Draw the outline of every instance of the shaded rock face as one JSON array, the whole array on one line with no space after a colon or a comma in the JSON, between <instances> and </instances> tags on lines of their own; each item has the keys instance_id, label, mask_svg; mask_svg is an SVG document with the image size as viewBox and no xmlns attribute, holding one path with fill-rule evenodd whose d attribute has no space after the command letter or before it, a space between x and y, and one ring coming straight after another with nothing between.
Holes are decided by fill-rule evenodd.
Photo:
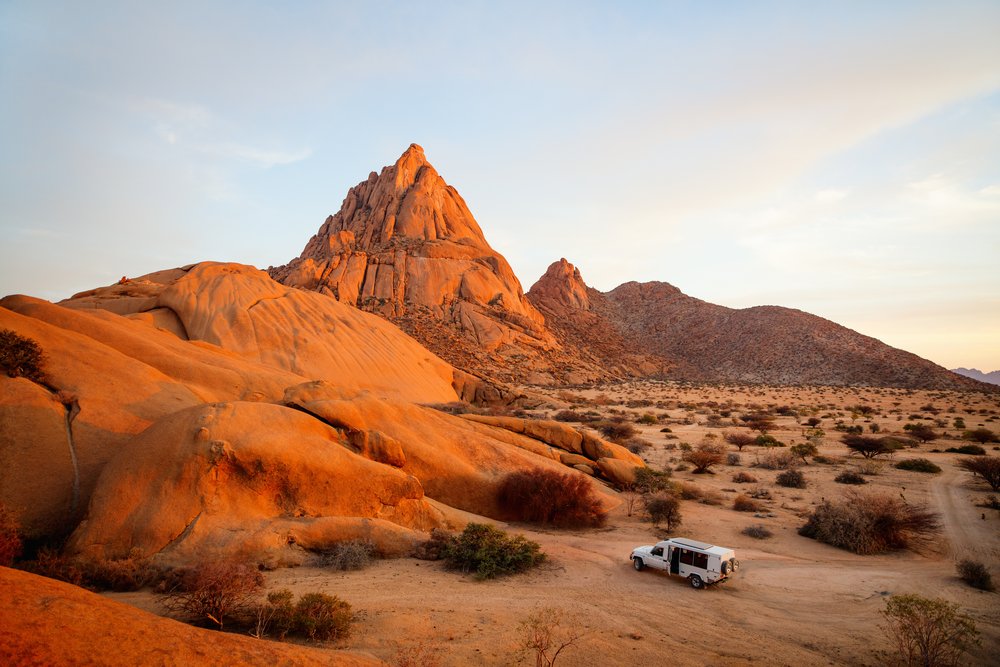
<instances>
[{"instance_id":1,"label":"shaded rock face","mask_svg":"<svg viewBox=\"0 0 1000 667\"><path fill-rule=\"evenodd\" d=\"M773 306L732 309L687 296L674 286L661 282L627 282L605 294L585 285L578 270L564 259L554 262L527 295L543 315L562 345L624 374L641 377L748 383L858 385L977 390L989 388L963 378L929 361L819 317L797 310Z\"/></svg>"},{"instance_id":2,"label":"shaded rock face","mask_svg":"<svg viewBox=\"0 0 1000 667\"><path fill-rule=\"evenodd\" d=\"M426 159L422 148L414 144L393 164L350 190L338 213L327 218L300 255L285 266L269 268L271 276L283 284L317 291L396 322L432 349L460 367L479 372L487 355L530 354L553 347L554 341L541 316L528 300L507 261L490 247L460 194L443 180Z\"/></svg>"}]
</instances>

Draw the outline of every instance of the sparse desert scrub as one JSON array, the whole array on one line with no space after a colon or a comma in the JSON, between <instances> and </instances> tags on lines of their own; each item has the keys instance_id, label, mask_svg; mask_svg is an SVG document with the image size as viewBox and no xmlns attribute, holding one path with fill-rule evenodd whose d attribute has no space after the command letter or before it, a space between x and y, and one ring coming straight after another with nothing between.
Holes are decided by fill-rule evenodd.
<instances>
[{"instance_id":1,"label":"sparse desert scrub","mask_svg":"<svg viewBox=\"0 0 1000 667\"><path fill-rule=\"evenodd\" d=\"M20 535L20 526L14 514L4 505L0 503L0 566L10 567L21 554L22 550L22 541Z\"/></svg>"},{"instance_id":2,"label":"sparse desert scrub","mask_svg":"<svg viewBox=\"0 0 1000 667\"><path fill-rule=\"evenodd\" d=\"M956 464L961 468L983 479L991 487L993 491L1000 491L1000 457L990 456L982 456L959 459Z\"/></svg>"},{"instance_id":3,"label":"sparse desert scrub","mask_svg":"<svg viewBox=\"0 0 1000 667\"><path fill-rule=\"evenodd\" d=\"M857 465L857 469L862 475L873 476L878 476L883 472L884 465L881 461L873 460L866 460L861 462Z\"/></svg>"},{"instance_id":4,"label":"sparse desert scrub","mask_svg":"<svg viewBox=\"0 0 1000 667\"><path fill-rule=\"evenodd\" d=\"M445 652L444 647L427 641L418 641L417 643L398 646L389 664L393 667L441 667L443 656Z\"/></svg>"},{"instance_id":5,"label":"sparse desert scrub","mask_svg":"<svg viewBox=\"0 0 1000 667\"><path fill-rule=\"evenodd\" d=\"M638 435L636 429L629 423L622 421L604 421L599 423L595 426L601 434L609 440L621 444Z\"/></svg>"},{"instance_id":6,"label":"sparse desert scrub","mask_svg":"<svg viewBox=\"0 0 1000 667\"><path fill-rule=\"evenodd\" d=\"M856 472L852 471L843 471L834 478L835 482L843 484L856 485L862 485L867 483L863 476Z\"/></svg>"},{"instance_id":7,"label":"sparse desert scrub","mask_svg":"<svg viewBox=\"0 0 1000 667\"><path fill-rule=\"evenodd\" d=\"M178 573L176 585L164 595L167 608L189 615L200 622L208 621L222 629L227 618L247 613L252 606L253 599L263 584L263 577L256 567L249 564L226 561L214 561L203 563Z\"/></svg>"},{"instance_id":8,"label":"sparse desert scrub","mask_svg":"<svg viewBox=\"0 0 1000 667\"><path fill-rule=\"evenodd\" d=\"M901 460L894 465L898 469L916 472L935 474L941 472L941 468L926 458L913 458Z\"/></svg>"},{"instance_id":9,"label":"sparse desert scrub","mask_svg":"<svg viewBox=\"0 0 1000 667\"><path fill-rule=\"evenodd\" d=\"M360 570L370 565L377 558L377 552L374 544L367 540L348 540L334 544L331 548L320 556L321 566L339 570Z\"/></svg>"},{"instance_id":10,"label":"sparse desert scrub","mask_svg":"<svg viewBox=\"0 0 1000 667\"><path fill-rule=\"evenodd\" d=\"M116 559L100 559L80 561L78 566L82 574L82 586L99 591L109 590L118 592L135 591L159 581L164 572L154 565L137 550L132 550L127 557Z\"/></svg>"},{"instance_id":11,"label":"sparse desert scrub","mask_svg":"<svg viewBox=\"0 0 1000 667\"><path fill-rule=\"evenodd\" d=\"M478 579L489 579L499 576L523 572L543 562L546 558L538 543L528 540L522 535L509 535L501 529L485 524L469 523L462 533L451 538L444 548L443 555L449 568L459 570L465 573L474 573Z\"/></svg>"},{"instance_id":12,"label":"sparse desert scrub","mask_svg":"<svg viewBox=\"0 0 1000 667\"><path fill-rule=\"evenodd\" d=\"M994 587L991 575L987 567L979 562L968 559L963 559L957 563L956 567L960 578L971 587L987 591L993 591Z\"/></svg>"},{"instance_id":13,"label":"sparse desert scrub","mask_svg":"<svg viewBox=\"0 0 1000 667\"><path fill-rule=\"evenodd\" d=\"M805 488L807 483L804 475L799 470L791 469L782 472L776 476L776 483L781 486L789 488Z\"/></svg>"},{"instance_id":14,"label":"sparse desert scrub","mask_svg":"<svg viewBox=\"0 0 1000 667\"><path fill-rule=\"evenodd\" d=\"M732 480L735 483L755 483L758 481L756 477L744 471L741 471L733 475Z\"/></svg>"},{"instance_id":15,"label":"sparse desert scrub","mask_svg":"<svg viewBox=\"0 0 1000 667\"><path fill-rule=\"evenodd\" d=\"M553 667L560 656L566 651L578 643L587 633L579 618L565 618L563 610L552 607L546 607L535 611L518 625L518 657L521 659L534 657L536 667Z\"/></svg>"},{"instance_id":16,"label":"sparse desert scrub","mask_svg":"<svg viewBox=\"0 0 1000 667\"><path fill-rule=\"evenodd\" d=\"M338 597L322 593L314 592L302 595L295 605L293 614L293 632L299 634L312 641L330 641L346 638L350 633L353 616L351 605Z\"/></svg>"},{"instance_id":17,"label":"sparse desert scrub","mask_svg":"<svg viewBox=\"0 0 1000 667\"><path fill-rule=\"evenodd\" d=\"M941 599L930 599L912 595L895 595L886 600L886 607L881 612L887 623L882 629L892 642L898 660L904 665L917 667L958 665L967 649L978 644L978 631L973 620L967 615L960 612L958 606Z\"/></svg>"},{"instance_id":18,"label":"sparse desert scrub","mask_svg":"<svg viewBox=\"0 0 1000 667\"><path fill-rule=\"evenodd\" d=\"M767 539L773 536L773 532L767 527L757 524L759 525L752 525L745 528L741 531L742 534L756 539Z\"/></svg>"},{"instance_id":19,"label":"sparse desert scrub","mask_svg":"<svg viewBox=\"0 0 1000 667\"><path fill-rule=\"evenodd\" d=\"M44 382L44 373L43 368L44 356L40 346L35 340L20 335L10 329L0 329L0 367L10 378L23 377L36 382Z\"/></svg>"},{"instance_id":20,"label":"sparse desert scrub","mask_svg":"<svg viewBox=\"0 0 1000 667\"><path fill-rule=\"evenodd\" d=\"M770 470L786 469L793 464L794 458L790 452L782 451L769 451L758 455L753 465L755 467Z\"/></svg>"},{"instance_id":21,"label":"sparse desert scrub","mask_svg":"<svg viewBox=\"0 0 1000 667\"><path fill-rule=\"evenodd\" d=\"M550 470L537 469L529 471L520 471L509 474L502 483L497 498L505 512L516 520L530 522L562 528L598 527L604 525L607 515L594 491L588 478L581 474L566 473Z\"/></svg>"},{"instance_id":22,"label":"sparse desert scrub","mask_svg":"<svg viewBox=\"0 0 1000 667\"><path fill-rule=\"evenodd\" d=\"M563 409L554 414L553 419L562 422L584 422L587 418L581 413L573 410Z\"/></svg>"},{"instance_id":23,"label":"sparse desert scrub","mask_svg":"<svg viewBox=\"0 0 1000 667\"><path fill-rule=\"evenodd\" d=\"M815 509L805 525L799 529L798 534L863 555L874 554L908 548L916 539L927 537L937 532L940 526L937 515L923 507L909 504L899 498L881 494L866 495L850 490L838 501L825 501Z\"/></svg>"},{"instance_id":24,"label":"sparse desert scrub","mask_svg":"<svg viewBox=\"0 0 1000 667\"><path fill-rule=\"evenodd\" d=\"M759 512L762 508L761 504L748 496L740 493L734 500L733 505L733 510L744 512Z\"/></svg>"},{"instance_id":25,"label":"sparse desert scrub","mask_svg":"<svg viewBox=\"0 0 1000 667\"><path fill-rule=\"evenodd\" d=\"M693 448L684 452L681 459L693 465L693 474L698 474L711 473L711 467L722 463L725 459L725 451L722 445L710 442L702 442Z\"/></svg>"}]
</instances>

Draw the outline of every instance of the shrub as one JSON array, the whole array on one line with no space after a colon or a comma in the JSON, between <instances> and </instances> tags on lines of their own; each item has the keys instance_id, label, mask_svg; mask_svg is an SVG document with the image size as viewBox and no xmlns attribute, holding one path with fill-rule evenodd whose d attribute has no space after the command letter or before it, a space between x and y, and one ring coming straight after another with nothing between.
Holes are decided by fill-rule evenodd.
<instances>
[{"instance_id":1,"label":"shrub","mask_svg":"<svg viewBox=\"0 0 1000 667\"><path fill-rule=\"evenodd\" d=\"M959 459L957 463L959 467L980 477L989 484L993 491L1000 491L1000 457L988 456L968 458Z\"/></svg>"},{"instance_id":2,"label":"shrub","mask_svg":"<svg viewBox=\"0 0 1000 667\"><path fill-rule=\"evenodd\" d=\"M681 459L691 464L694 468L692 472L696 474L711 473L710 468L714 465L721 464L725 459L725 449L720 445L707 442L702 442L692 449L684 452Z\"/></svg>"},{"instance_id":3,"label":"shrub","mask_svg":"<svg viewBox=\"0 0 1000 667\"><path fill-rule=\"evenodd\" d=\"M250 635L259 639L271 634L281 641L294 629L294 616L293 593L288 588L268 593L265 603L257 605L252 621L253 625L250 631Z\"/></svg>"},{"instance_id":4,"label":"shrub","mask_svg":"<svg viewBox=\"0 0 1000 667\"><path fill-rule=\"evenodd\" d=\"M898 469L933 474L941 472L941 468L926 458L903 459L894 465Z\"/></svg>"},{"instance_id":5,"label":"shrub","mask_svg":"<svg viewBox=\"0 0 1000 667\"><path fill-rule=\"evenodd\" d=\"M34 561L23 561L19 564L19 568L37 575L66 582L78 586L83 586L85 581L85 573L79 562L61 554L57 550L44 547L37 551Z\"/></svg>"},{"instance_id":6,"label":"shrub","mask_svg":"<svg viewBox=\"0 0 1000 667\"><path fill-rule=\"evenodd\" d=\"M755 483L759 480L751 474L741 471L732 476L732 481L735 483Z\"/></svg>"},{"instance_id":7,"label":"shrub","mask_svg":"<svg viewBox=\"0 0 1000 667\"><path fill-rule=\"evenodd\" d=\"M671 474L669 470L657 470L647 467L636 468L634 488L641 493L653 493L666 489L669 485L669 481Z\"/></svg>"},{"instance_id":8,"label":"shrub","mask_svg":"<svg viewBox=\"0 0 1000 667\"><path fill-rule=\"evenodd\" d=\"M488 579L503 575L523 572L539 564L546 559L538 543L528 540L522 535L509 536L505 531L490 525L474 523L469 523L462 533L450 539L444 549L443 554L449 568L460 570L465 573L474 572L478 579Z\"/></svg>"},{"instance_id":9,"label":"shrub","mask_svg":"<svg viewBox=\"0 0 1000 667\"><path fill-rule=\"evenodd\" d=\"M876 476L881 474L884 466L882 462L874 460L867 460L859 463L857 467L858 470L861 474L869 476Z\"/></svg>"},{"instance_id":10,"label":"shrub","mask_svg":"<svg viewBox=\"0 0 1000 667\"><path fill-rule=\"evenodd\" d=\"M789 488L806 488L806 481L804 475L799 471L794 469L790 469L779 474L776 479L776 483L781 486Z\"/></svg>"},{"instance_id":11,"label":"shrub","mask_svg":"<svg viewBox=\"0 0 1000 667\"><path fill-rule=\"evenodd\" d=\"M957 563L957 570L960 578L970 586L982 590L989 591L993 591L994 587L989 570L981 563L967 559L964 559Z\"/></svg>"},{"instance_id":12,"label":"shrub","mask_svg":"<svg viewBox=\"0 0 1000 667\"><path fill-rule=\"evenodd\" d=\"M911 505L900 499L891 496L874 494L866 496L855 492L850 492L839 502L825 501L815 509L805 525L799 530L798 534L863 555L880 553L907 548L915 538L928 536L936 532L940 525L936 515L923 507Z\"/></svg>"},{"instance_id":13,"label":"shrub","mask_svg":"<svg viewBox=\"0 0 1000 667\"><path fill-rule=\"evenodd\" d=\"M757 502L744 494L740 494L734 499L733 508L735 511L748 512L755 512L760 511L761 505Z\"/></svg>"},{"instance_id":14,"label":"shrub","mask_svg":"<svg viewBox=\"0 0 1000 667\"><path fill-rule=\"evenodd\" d=\"M726 461L727 466L740 466L742 462L739 454L731 452L727 454Z\"/></svg>"},{"instance_id":15,"label":"shrub","mask_svg":"<svg viewBox=\"0 0 1000 667\"><path fill-rule=\"evenodd\" d=\"M794 455L802 459L803 463L807 463L807 457L811 456L815 456L818 452L817 446L812 443L802 443L794 445L790 448L790 452Z\"/></svg>"},{"instance_id":16,"label":"shrub","mask_svg":"<svg viewBox=\"0 0 1000 667\"><path fill-rule=\"evenodd\" d=\"M637 423L647 425L655 425L658 421L657 417L651 413L645 413L637 419Z\"/></svg>"},{"instance_id":17,"label":"shrub","mask_svg":"<svg viewBox=\"0 0 1000 667\"><path fill-rule=\"evenodd\" d=\"M724 432L723 437L725 441L734 446L740 451L745 447L754 444L755 440L755 437L749 433L737 431L735 432Z\"/></svg>"},{"instance_id":18,"label":"shrub","mask_svg":"<svg viewBox=\"0 0 1000 667\"><path fill-rule=\"evenodd\" d=\"M336 596L313 592L302 595L294 607L293 631L313 641L326 641L346 638L350 632L353 615L350 604Z\"/></svg>"},{"instance_id":19,"label":"shrub","mask_svg":"<svg viewBox=\"0 0 1000 667\"><path fill-rule=\"evenodd\" d=\"M652 444L646 440L638 437L627 439L623 444L628 450L634 454L639 454L642 452L651 448Z\"/></svg>"},{"instance_id":20,"label":"shrub","mask_svg":"<svg viewBox=\"0 0 1000 667\"><path fill-rule=\"evenodd\" d=\"M174 589L166 593L166 603L169 608L182 611L202 621L209 620L221 630L227 617L250 610L252 598L263 584L263 578L258 569L248 564L223 561L204 563L179 573L179 580Z\"/></svg>"},{"instance_id":21,"label":"shrub","mask_svg":"<svg viewBox=\"0 0 1000 667\"><path fill-rule=\"evenodd\" d=\"M421 560L436 561L444 558L444 551L446 546L452 537L452 533L436 528L431 531L430 539L418 545L414 548L413 557Z\"/></svg>"},{"instance_id":22,"label":"shrub","mask_svg":"<svg viewBox=\"0 0 1000 667\"><path fill-rule=\"evenodd\" d=\"M769 435L763 434L762 435L755 437L754 444L760 447L785 447L784 443Z\"/></svg>"},{"instance_id":23,"label":"shrub","mask_svg":"<svg viewBox=\"0 0 1000 667\"><path fill-rule=\"evenodd\" d=\"M32 339L22 336L9 329L0 329L0 366L11 378L24 377L33 381L44 382L44 373L42 367L44 359L41 349L37 342Z\"/></svg>"},{"instance_id":24,"label":"shrub","mask_svg":"<svg viewBox=\"0 0 1000 667\"><path fill-rule=\"evenodd\" d=\"M858 485L866 484L867 482L862 475L852 471L843 471L834 478L835 482L843 484Z\"/></svg>"},{"instance_id":25,"label":"shrub","mask_svg":"<svg viewBox=\"0 0 1000 667\"><path fill-rule=\"evenodd\" d=\"M759 456L753 465L757 467L769 470L786 469L793 463L793 457L790 452L781 451L779 452L772 451L766 453L762 456Z\"/></svg>"},{"instance_id":26,"label":"shrub","mask_svg":"<svg viewBox=\"0 0 1000 667\"><path fill-rule=\"evenodd\" d=\"M337 543L327 552L322 555L321 562L323 566L339 570L360 570L370 565L376 556L376 549L374 544L367 540L350 540Z\"/></svg>"},{"instance_id":27,"label":"shrub","mask_svg":"<svg viewBox=\"0 0 1000 667\"><path fill-rule=\"evenodd\" d=\"M535 658L535 667L554 667L559 656L566 650L578 643L587 633L579 619L569 619L564 624L563 611L552 607L547 607L535 611L519 624L518 656L522 662L526 656Z\"/></svg>"},{"instance_id":28,"label":"shrub","mask_svg":"<svg viewBox=\"0 0 1000 667\"><path fill-rule=\"evenodd\" d=\"M904 426L904 430L908 430L911 436L925 443L936 439L940 436L929 425L923 424L908 424Z\"/></svg>"},{"instance_id":29,"label":"shrub","mask_svg":"<svg viewBox=\"0 0 1000 667\"><path fill-rule=\"evenodd\" d=\"M607 515L588 478L579 473L563 473L553 470L536 469L529 471L520 471L509 474L501 484L498 495L499 503L506 513L514 519L562 528L597 527L604 525Z\"/></svg>"},{"instance_id":30,"label":"shrub","mask_svg":"<svg viewBox=\"0 0 1000 667\"><path fill-rule=\"evenodd\" d=\"M80 563L83 579L83 583L86 587L97 590L109 590L119 592L136 591L159 580L162 576L162 571L141 554L139 550L133 549L126 558L84 561Z\"/></svg>"},{"instance_id":31,"label":"shrub","mask_svg":"<svg viewBox=\"0 0 1000 667\"><path fill-rule=\"evenodd\" d=\"M944 451L950 453L955 453L974 456L982 456L986 455L986 450L982 447L978 445L963 445L956 448L954 447L948 448Z\"/></svg>"},{"instance_id":32,"label":"shrub","mask_svg":"<svg viewBox=\"0 0 1000 667\"><path fill-rule=\"evenodd\" d=\"M636 436L638 433L632 425L626 422L604 421L596 425L597 428L604 437L612 441L620 443Z\"/></svg>"},{"instance_id":33,"label":"shrub","mask_svg":"<svg viewBox=\"0 0 1000 667\"><path fill-rule=\"evenodd\" d=\"M916 595L893 595L887 600L885 609L881 613L888 623L883 629L893 642L900 661L905 665L936 666L958 665L965 651L978 643L978 632L972 618L959 612L959 607L940 599L929 599Z\"/></svg>"},{"instance_id":34,"label":"shrub","mask_svg":"<svg viewBox=\"0 0 1000 667\"><path fill-rule=\"evenodd\" d=\"M21 555L22 547L22 541L20 537L20 526L12 512L7 509L3 504L0 504L0 566L6 567L10 567L17 558Z\"/></svg>"},{"instance_id":35,"label":"shrub","mask_svg":"<svg viewBox=\"0 0 1000 667\"><path fill-rule=\"evenodd\" d=\"M584 415L578 412L571 410L565 409L556 413L553 417L554 420L562 422L584 422L586 419Z\"/></svg>"},{"instance_id":36,"label":"shrub","mask_svg":"<svg viewBox=\"0 0 1000 667\"><path fill-rule=\"evenodd\" d=\"M673 494L665 493L660 493L646 498L644 502L646 513L656 527L665 522L667 531L671 531L682 523L682 516L680 510L680 499Z\"/></svg>"},{"instance_id":37,"label":"shrub","mask_svg":"<svg viewBox=\"0 0 1000 667\"><path fill-rule=\"evenodd\" d=\"M762 525L752 525L745 528L741 531L742 534L756 539L767 539L773 536L773 531Z\"/></svg>"},{"instance_id":38,"label":"shrub","mask_svg":"<svg viewBox=\"0 0 1000 667\"><path fill-rule=\"evenodd\" d=\"M871 436L855 435L846 435L842 437L842 442L854 453L859 454L865 458L874 458L881 455L887 455L893 453L896 449L884 438L879 438Z\"/></svg>"},{"instance_id":39,"label":"shrub","mask_svg":"<svg viewBox=\"0 0 1000 667\"><path fill-rule=\"evenodd\" d=\"M1000 437L995 433L989 429L985 428L979 428L969 431L965 431L962 436L963 439L982 444L1000 442Z\"/></svg>"}]
</instances>

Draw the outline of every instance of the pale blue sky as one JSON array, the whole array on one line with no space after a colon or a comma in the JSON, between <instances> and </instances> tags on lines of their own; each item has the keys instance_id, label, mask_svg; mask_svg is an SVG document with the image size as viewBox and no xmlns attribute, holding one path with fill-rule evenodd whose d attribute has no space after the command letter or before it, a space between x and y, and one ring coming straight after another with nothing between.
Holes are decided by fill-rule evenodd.
<instances>
[{"instance_id":1,"label":"pale blue sky","mask_svg":"<svg viewBox=\"0 0 1000 667\"><path fill-rule=\"evenodd\" d=\"M774 303L813 312L947 366L1000 367L1000 2L760 3L749 2L565 3L260 3L244 2L96 3L0 2L0 294L25 293L55 300L117 279L202 260L238 261L264 267L292 259L351 187L417 141L448 182L460 190L493 246L507 257L526 290L560 256L578 265L587 283L605 291L627 280L668 281L693 296L732 307Z\"/></svg>"}]
</instances>

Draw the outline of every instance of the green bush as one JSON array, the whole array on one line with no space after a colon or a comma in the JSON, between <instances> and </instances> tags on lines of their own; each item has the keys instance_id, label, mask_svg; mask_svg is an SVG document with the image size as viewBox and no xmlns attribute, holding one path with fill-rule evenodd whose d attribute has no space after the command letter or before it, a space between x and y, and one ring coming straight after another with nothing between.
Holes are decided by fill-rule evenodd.
<instances>
[{"instance_id":1,"label":"green bush","mask_svg":"<svg viewBox=\"0 0 1000 667\"><path fill-rule=\"evenodd\" d=\"M499 576L523 572L539 564L546 559L538 543L528 540L522 535L511 536L501 529L485 524L469 523L462 533L451 538L442 551L448 567L467 573L473 572L480 579L489 579Z\"/></svg>"},{"instance_id":2,"label":"green bush","mask_svg":"<svg viewBox=\"0 0 1000 667\"><path fill-rule=\"evenodd\" d=\"M895 595L886 600L886 606L882 613L887 622L885 629L893 643L901 664L919 666L948 666L961 664L962 655L971 647L978 644L978 631L971 617L959 612L958 606L941 599L929 599L916 595Z\"/></svg>"},{"instance_id":3,"label":"green bush","mask_svg":"<svg viewBox=\"0 0 1000 667\"><path fill-rule=\"evenodd\" d=\"M680 499L675 495L668 493L659 493L653 496L646 497L644 501L645 510L651 521L658 527L661 523L666 523L666 530L671 531L682 523L682 518L680 510Z\"/></svg>"},{"instance_id":4,"label":"green bush","mask_svg":"<svg viewBox=\"0 0 1000 667\"><path fill-rule=\"evenodd\" d=\"M924 458L915 458L911 459L904 459L895 464L895 468L903 470L935 474L941 472L941 468L929 460Z\"/></svg>"},{"instance_id":5,"label":"green bush","mask_svg":"<svg viewBox=\"0 0 1000 667\"><path fill-rule=\"evenodd\" d=\"M945 452L950 453L956 453L965 455L982 456L986 455L986 451L982 446L976 445L963 445L957 448L953 447L945 449Z\"/></svg>"},{"instance_id":6,"label":"green bush","mask_svg":"<svg viewBox=\"0 0 1000 667\"><path fill-rule=\"evenodd\" d=\"M353 616L351 605L340 598L322 593L308 593L301 596L294 608L293 631L313 641L327 641L349 637Z\"/></svg>"},{"instance_id":7,"label":"green bush","mask_svg":"<svg viewBox=\"0 0 1000 667\"><path fill-rule=\"evenodd\" d=\"M993 591L994 587L991 575L988 569L981 563L967 559L964 559L957 563L957 568L960 578L970 586L982 590L989 591Z\"/></svg>"},{"instance_id":8,"label":"green bush","mask_svg":"<svg viewBox=\"0 0 1000 667\"><path fill-rule=\"evenodd\" d=\"M0 334L0 366L11 378L22 377L38 382L44 381L44 373L42 369L43 359L43 354L37 342L29 338L24 337L9 329L1 329Z\"/></svg>"},{"instance_id":9,"label":"green bush","mask_svg":"<svg viewBox=\"0 0 1000 667\"><path fill-rule=\"evenodd\" d=\"M963 439L983 444L998 442L1000 442L1000 437L995 433L989 429L985 428L978 428L973 430L965 431L962 436Z\"/></svg>"}]
</instances>

